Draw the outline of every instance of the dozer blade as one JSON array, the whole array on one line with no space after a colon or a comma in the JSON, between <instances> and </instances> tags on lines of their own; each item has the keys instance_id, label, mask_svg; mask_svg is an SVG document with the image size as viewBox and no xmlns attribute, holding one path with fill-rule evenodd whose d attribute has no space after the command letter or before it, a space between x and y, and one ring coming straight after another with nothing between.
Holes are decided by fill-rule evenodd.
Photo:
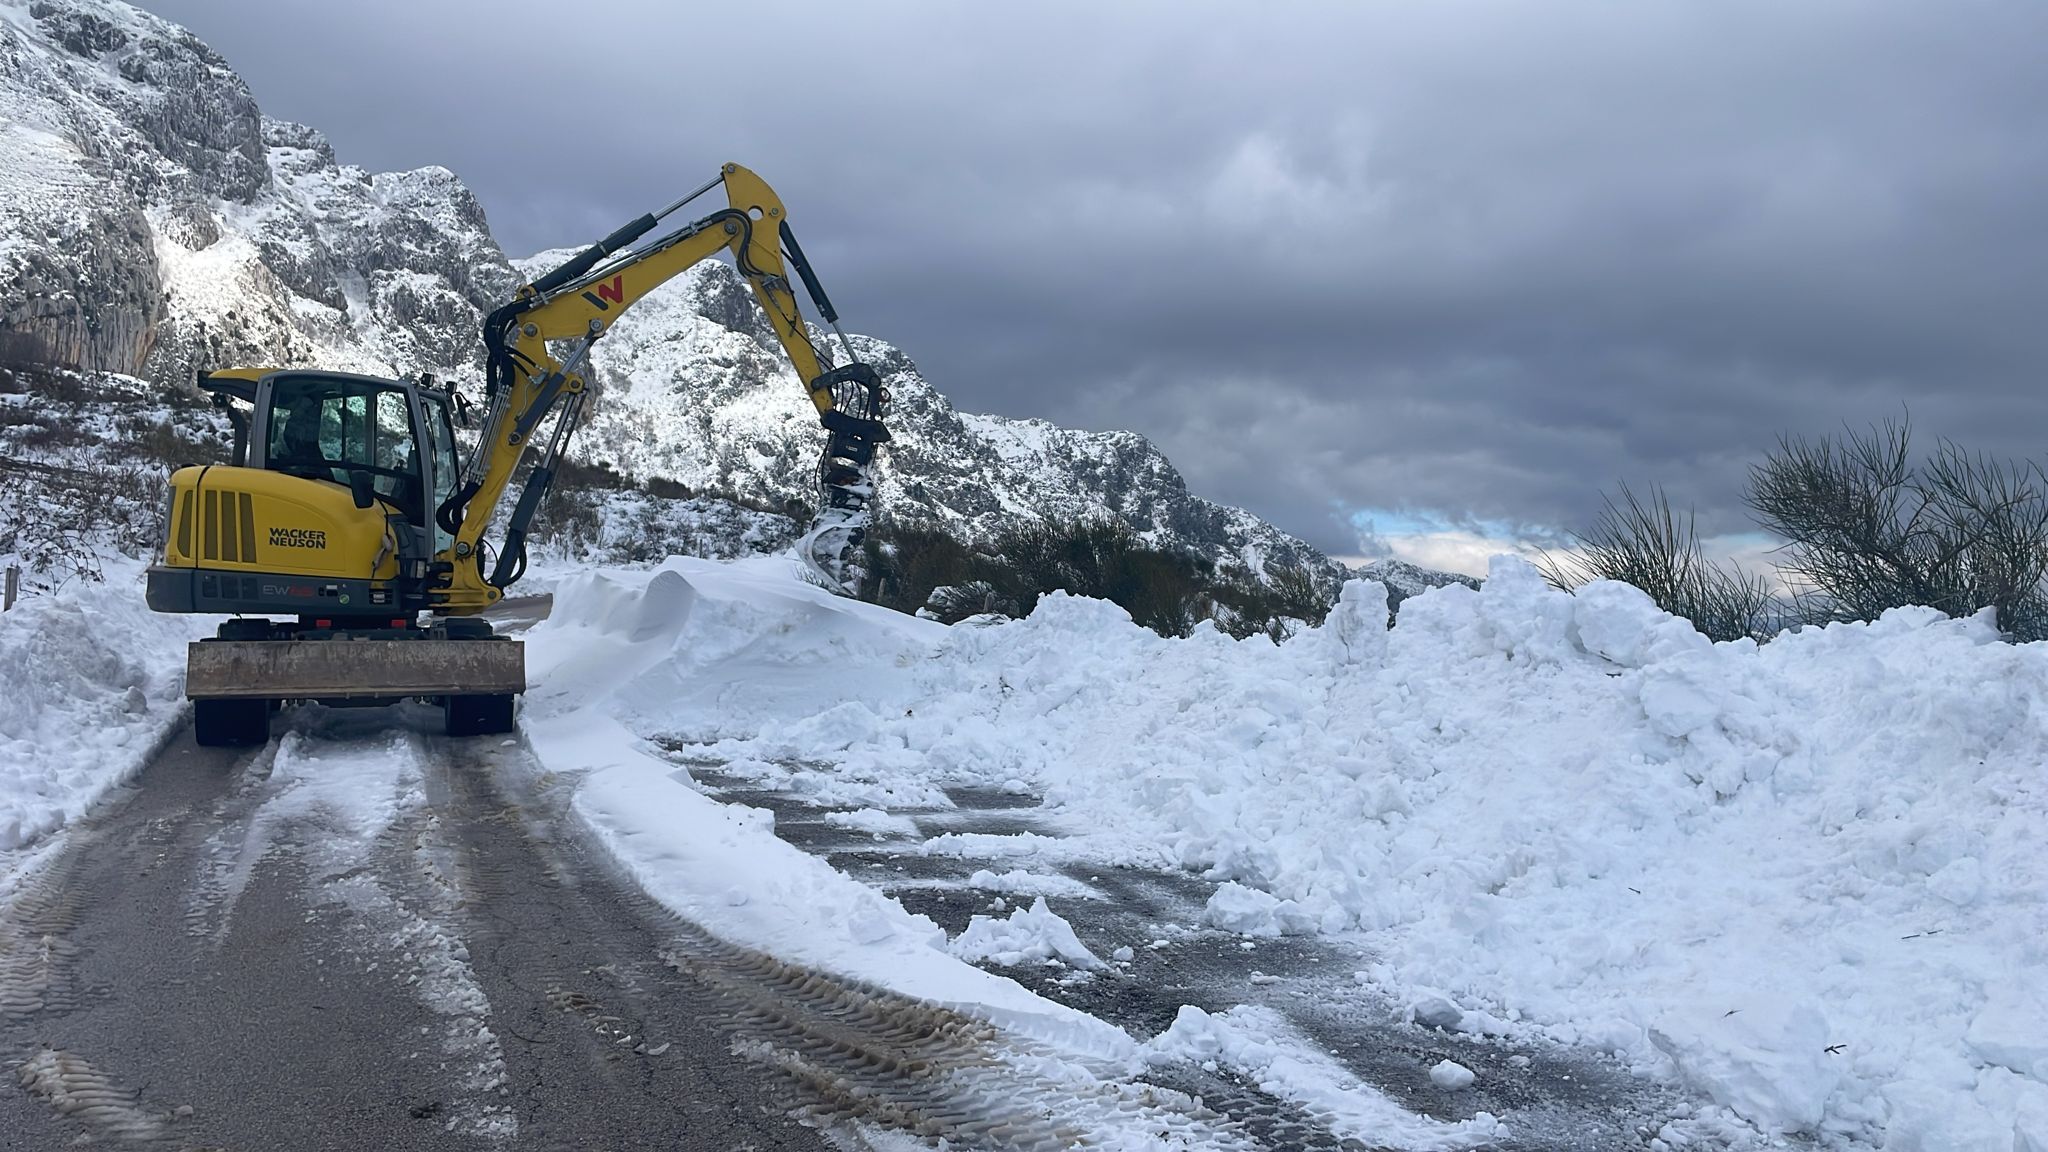
<instances>
[{"instance_id":1,"label":"dozer blade","mask_svg":"<svg viewBox=\"0 0 2048 1152\"><path fill-rule=\"evenodd\" d=\"M189 644L186 695L192 699L258 698L309 699L518 694L526 691L523 642L499 639L197 641Z\"/></svg>"}]
</instances>

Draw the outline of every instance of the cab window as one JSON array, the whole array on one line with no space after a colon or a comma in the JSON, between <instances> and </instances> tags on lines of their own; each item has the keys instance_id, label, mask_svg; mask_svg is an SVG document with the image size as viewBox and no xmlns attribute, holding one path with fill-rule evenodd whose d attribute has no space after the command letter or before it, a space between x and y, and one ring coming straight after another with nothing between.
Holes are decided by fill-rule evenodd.
<instances>
[{"instance_id":1,"label":"cab window","mask_svg":"<svg viewBox=\"0 0 2048 1152\"><path fill-rule=\"evenodd\" d=\"M413 433L410 407L404 390L359 381L312 379L286 379L273 381L266 451L268 468L296 475L346 484L350 471L369 471L374 491L418 521L421 489L419 453Z\"/></svg>"},{"instance_id":2,"label":"cab window","mask_svg":"<svg viewBox=\"0 0 2048 1152\"><path fill-rule=\"evenodd\" d=\"M459 467L455 450L455 439L445 402L424 397L422 405L431 460L432 493L429 508L437 508L453 494L457 483ZM438 517L429 517L435 520L436 551L452 545L452 537L438 526Z\"/></svg>"}]
</instances>

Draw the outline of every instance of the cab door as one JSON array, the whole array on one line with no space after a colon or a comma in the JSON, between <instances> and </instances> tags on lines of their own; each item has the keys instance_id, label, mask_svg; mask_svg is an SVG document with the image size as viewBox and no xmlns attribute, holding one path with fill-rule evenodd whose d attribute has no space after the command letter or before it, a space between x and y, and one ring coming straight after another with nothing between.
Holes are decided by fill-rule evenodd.
<instances>
[{"instance_id":1,"label":"cab door","mask_svg":"<svg viewBox=\"0 0 2048 1152\"><path fill-rule=\"evenodd\" d=\"M437 555L453 548L454 536L440 526L437 510L454 492L459 479L460 465L446 397L420 391L420 422L427 447L423 463L426 471L423 478L429 497L426 506L427 525L433 534L430 555Z\"/></svg>"}]
</instances>

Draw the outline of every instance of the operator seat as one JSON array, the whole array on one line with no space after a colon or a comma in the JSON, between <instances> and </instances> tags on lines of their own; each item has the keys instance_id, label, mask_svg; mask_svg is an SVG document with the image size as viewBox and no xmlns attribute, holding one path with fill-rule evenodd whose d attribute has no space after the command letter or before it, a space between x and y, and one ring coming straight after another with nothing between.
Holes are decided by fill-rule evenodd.
<instances>
[{"instance_id":1,"label":"operator seat","mask_svg":"<svg viewBox=\"0 0 2048 1152\"><path fill-rule=\"evenodd\" d=\"M331 462L325 460L318 439L318 410L310 409L282 409L273 413L273 420L279 415L286 417L279 443L282 451L273 461L273 466L286 473L312 479L335 481L335 470Z\"/></svg>"}]
</instances>

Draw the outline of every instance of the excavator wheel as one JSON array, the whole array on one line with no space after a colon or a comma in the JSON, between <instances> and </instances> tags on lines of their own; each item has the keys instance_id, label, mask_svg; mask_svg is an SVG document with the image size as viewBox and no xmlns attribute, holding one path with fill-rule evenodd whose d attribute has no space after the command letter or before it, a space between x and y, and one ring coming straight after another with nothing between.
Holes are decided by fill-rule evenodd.
<instances>
[{"instance_id":1,"label":"excavator wheel","mask_svg":"<svg viewBox=\"0 0 2048 1152\"><path fill-rule=\"evenodd\" d=\"M266 743L269 739L272 702L265 699L201 699L194 702L194 734L197 745L211 747L254 746Z\"/></svg>"},{"instance_id":2,"label":"excavator wheel","mask_svg":"<svg viewBox=\"0 0 2048 1152\"><path fill-rule=\"evenodd\" d=\"M446 734L456 737L506 733L514 730L514 696L507 694L492 695L450 696L444 699L444 717Z\"/></svg>"}]
</instances>

